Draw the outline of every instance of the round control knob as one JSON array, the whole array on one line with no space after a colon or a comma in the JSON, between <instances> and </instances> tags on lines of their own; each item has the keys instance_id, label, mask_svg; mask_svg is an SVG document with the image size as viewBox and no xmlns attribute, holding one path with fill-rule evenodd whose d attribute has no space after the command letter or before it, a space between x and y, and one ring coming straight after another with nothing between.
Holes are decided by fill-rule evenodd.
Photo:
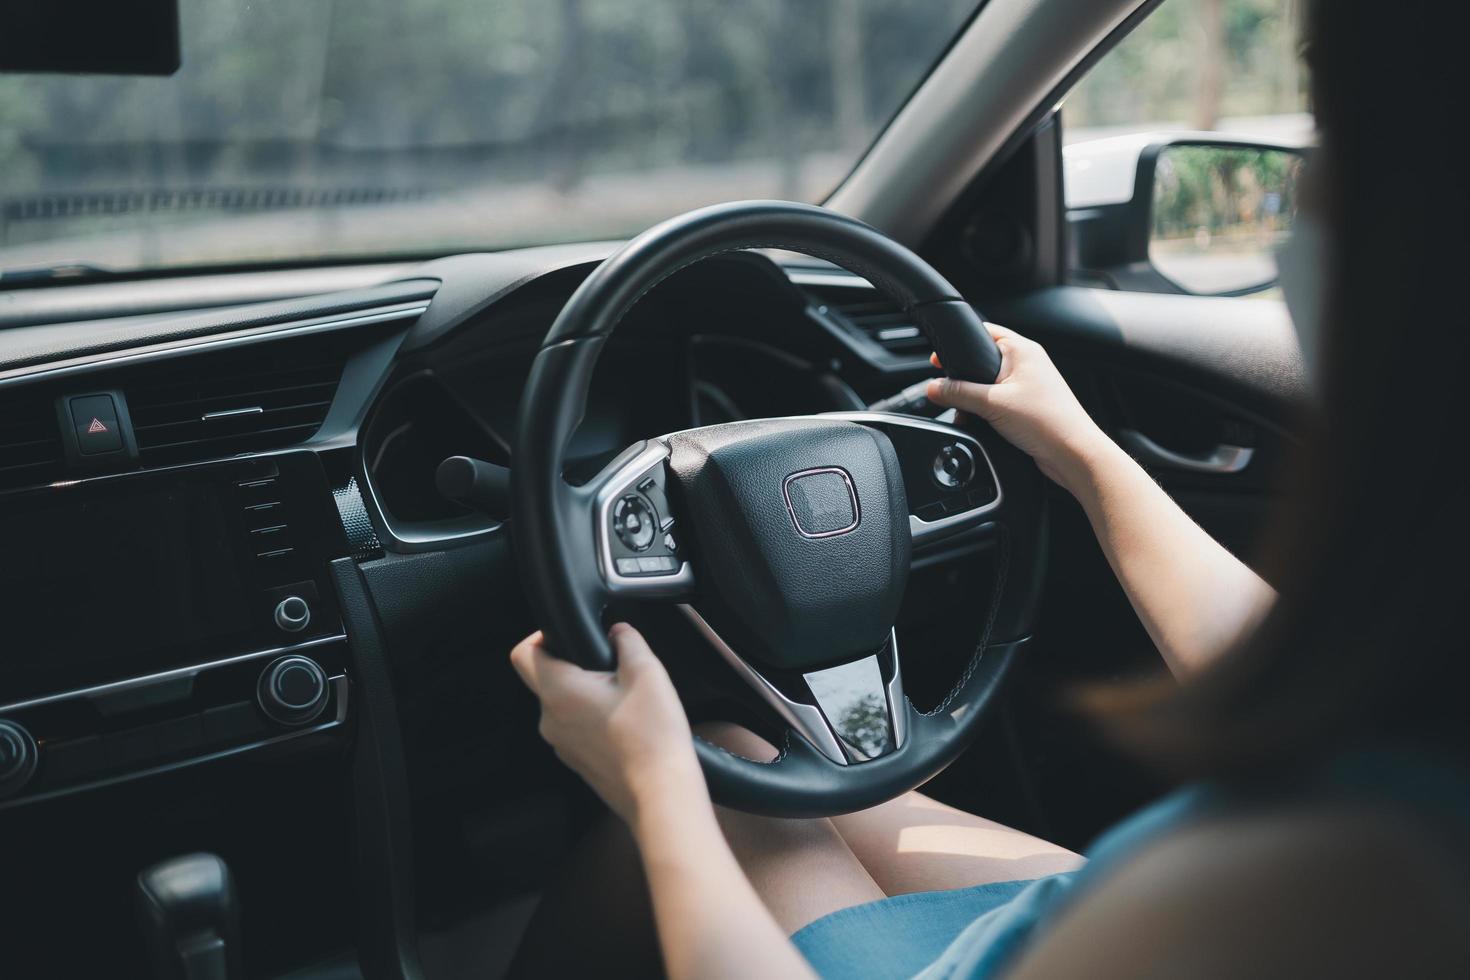
<instances>
[{"instance_id":1,"label":"round control knob","mask_svg":"<svg viewBox=\"0 0 1470 980\"><path fill-rule=\"evenodd\" d=\"M625 546L634 551L644 551L652 545L658 529L658 519L650 503L638 494L628 494L620 499L614 509L613 518L614 528L619 538Z\"/></svg>"},{"instance_id":2,"label":"round control knob","mask_svg":"<svg viewBox=\"0 0 1470 980\"><path fill-rule=\"evenodd\" d=\"M290 655L272 662L262 673L257 688L258 703L265 714L279 724L295 726L306 724L316 719L326 707L329 691L326 675L316 662L304 656Z\"/></svg>"},{"instance_id":3,"label":"round control knob","mask_svg":"<svg viewBox=\"0 0 1470 980\"><path fill-rule=\"evenodd\" d=\"M10 797L21 791L34 773L37 760L37 748L34 739L24 727L14 722L0 720L0 799Z\"/></svg>"},{"instance_id":4,"label":"round control knob","mask_svg":"<svg viewBox=\"0 0 1470 980\"><path fill-rule=\"evenodd\" d=\"M939 485L948 489L955 489L963 487L973 479L976 470L975 459L970 450L961 443L955 442L945 446L936 456L933 463L933 475Z\"/></svg>"},{"instance_id":5,"label":"round control knob","mask_svg":"<svg viewBox=\"0 0 1470 980\"><path fill-rule=\"evenodd\" d=\"M311 618L311 612L309 604L303 598L293 595L281 600L274 610L274 621L281 630L294 633L305 629Z\"/></svg>"}]
</instances>

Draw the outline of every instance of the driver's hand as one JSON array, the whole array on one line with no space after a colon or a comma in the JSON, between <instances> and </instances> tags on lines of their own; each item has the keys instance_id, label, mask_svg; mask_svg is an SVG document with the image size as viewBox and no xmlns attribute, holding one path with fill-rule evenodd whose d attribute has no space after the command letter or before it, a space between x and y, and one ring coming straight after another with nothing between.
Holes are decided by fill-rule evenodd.
<instances>
[{"instance_id":1,"label":"driver's hand","mask_svg":"<svg viewBox=\"0 0 1470 980\"><path fill-rule=\"evenodd\" d=\"M943 378L930 382L927 395L934 403L968 412L985 420L1002 436L1032 457L1043 473L1075 494L1085 476L1087 458L1097 448L1109 439L1085 411L1041 345L998 325L986 324L1002 355L1002 366L994 384L983 384ZM932 362L940 366L936 355Z\"/></svg>"},{"instance_id":2,"label":"driver's hand","mask_svg":"<svg viewBox=\"0 0 1470 980\"><path fill-rule=\"evenodd\" d=\"M618 623L608 632L618 660L616 672L590 671L551 655L539 630L519 643L509 655L516 672L542 702L540 733L567 765L583 777L612 809L633 826L640 806L651 800L707 791L693 746L689 723L669 676L640 633L625 623Z\"/></svg>"}]
</instances>

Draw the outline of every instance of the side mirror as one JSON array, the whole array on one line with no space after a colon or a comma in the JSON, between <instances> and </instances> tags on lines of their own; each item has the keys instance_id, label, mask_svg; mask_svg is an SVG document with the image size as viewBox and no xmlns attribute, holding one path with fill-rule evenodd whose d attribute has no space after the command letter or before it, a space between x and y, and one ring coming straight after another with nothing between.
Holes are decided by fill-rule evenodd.
<instances>
[{"instance_id":1,"label":"side mirror","mask_svg":"<svg viewBox=\"0 0 1470 980\"><path fill-rule=\"evenodd\" d=\"M1074 268L1084 278L1098 278L1119 289L1232 297L1260 292L1277 285L1276 253L1290 233L1298 202L1298 180L1306 157L1303 148L1194 135L1175 138L1153 138L1131 147L1080 144L1076 159L1094 167L1103 155L1137 152L1131 197L1124 201L1068 202ZM1130 161L1111 161L1115 170Z\"/></svg>"}]
</instances>

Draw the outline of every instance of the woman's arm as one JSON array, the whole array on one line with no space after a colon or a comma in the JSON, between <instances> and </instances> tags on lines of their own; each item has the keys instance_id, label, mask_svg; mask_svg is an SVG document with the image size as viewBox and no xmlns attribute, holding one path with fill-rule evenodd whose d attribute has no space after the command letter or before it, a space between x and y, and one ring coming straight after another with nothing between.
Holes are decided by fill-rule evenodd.
<instances>
[{"instance_id":1,"label":"woman's arm","mask_svg":"<svg viewBox=\"0 0 1470 980\"><path fill-rule=\"evenodd\" d=\"M990 328L1003 355L1001 374L992 386L944 379L931 383L929 396L934 402L975 414L1032 457L1045 474L1071 493L1081 504L1112 567L1136 611L1173 672L1182 676L1207 662L1258 621L1275 599L1270 586L1194 523L1131 457L1108 438L1086 413L1040 345L993 324Z\"/></svg>"},{"instance_id":2,"label":"woman's arm","mask_svg":"<svg viewBox=\"0 0 1470 980\"><path fill-rule=\"evenodd\" d=\"M668 797L645 808L633 829L648 880L665 968L671 978L803 978L815 976L757 895L732 854L715 819L708 796L702 792L683 799Z\"/></svg>"},{"instance_id":3,"label":"woman's arm","mask_svg":"<svg viewBox=\"0 0 1470 980\"><path fill-rule=\"evenodd\" d=\"M637 842L647 876L666 970L674 980L750 977L813 977L811 970L762 903L733 856L718 825L694 750L688 720L666 671L638 632L620 623L608 633L618 656L616 672L592 672L556 658L546 650L542 633L532 634L511 652L516 671L542 702L541 732L564 762L581 775L629 826Z\"/></svg>"}]
</instances>

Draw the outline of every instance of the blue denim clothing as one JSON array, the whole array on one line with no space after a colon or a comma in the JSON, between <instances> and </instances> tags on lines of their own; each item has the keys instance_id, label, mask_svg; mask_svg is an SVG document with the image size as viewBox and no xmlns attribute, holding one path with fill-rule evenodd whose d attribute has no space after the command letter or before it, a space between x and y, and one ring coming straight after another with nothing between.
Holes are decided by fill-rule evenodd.
<instances>
[{"instance_id":1,"label":"blue denim clothing","mask_svg":"<svg viewBox=\"0 0 1470 980\"><path fill-rule=\"evenodd\" d=\"M911 978L920 980L984 980L998 976L1035 933L1064 906L1103 879L1147 843L1187 823L1253 808L1312 798L1387 798L1434 819L1449 817L1450 830L1463 834L1470 825L1470 781L1454 769L1430 764L1416 754L1374 751L1346 757L1296 779L1255 787L1192 786L1166 797L1104 833L1087 852L1089 863L1077 871L1031 880L994 883L962 889L901 895L836 911L802 928L791 939L821 977L848 980Z\"/></svg>"}]
</instances>

